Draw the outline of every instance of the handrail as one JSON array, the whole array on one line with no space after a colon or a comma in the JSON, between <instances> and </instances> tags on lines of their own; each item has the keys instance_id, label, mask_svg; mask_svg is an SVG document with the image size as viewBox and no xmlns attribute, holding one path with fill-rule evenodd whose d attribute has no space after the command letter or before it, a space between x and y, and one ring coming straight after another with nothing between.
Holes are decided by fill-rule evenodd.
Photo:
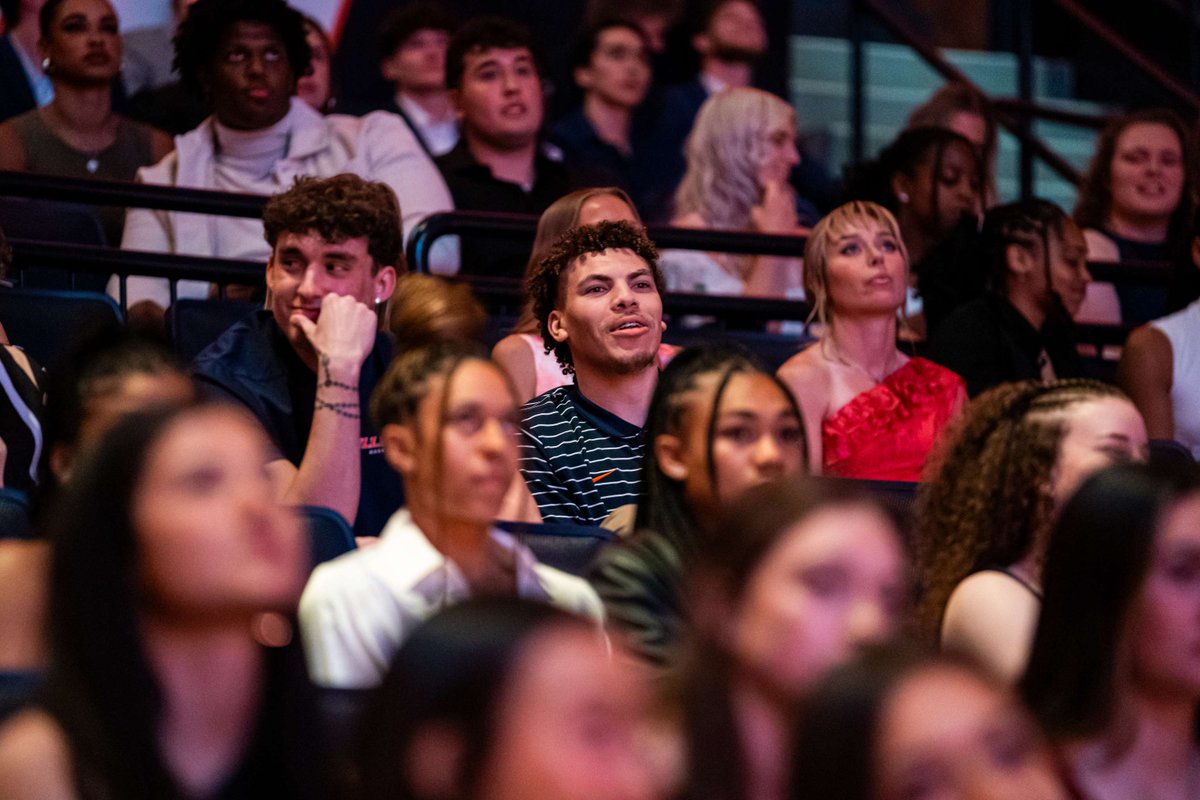
<instances>
[{"instance_id":1,"label":"handrail","mask_svg":"<svg viewBox=\"0 0 1200 800\"><path fill-rule=\"evenodd\" d=\"M9 196L90 204L132 207L260 219L268 196L139 183L135 182L66 177L22 172L0 171L0 196Z\"/></svg>"},{"instance_id":2,"label":"handrail","mask_svg":"<svg viewBox=\"0 0 1200 800\"><path fill-rule=\"evenodd\" d=\"M1016 116L1029 117L1081 127L1095 129L1102 129L1109 120L1109 116L1071 111L1021 99L1016 97L992 97L989 102L998 111Z\"/></svg>"},{"instance_id":3,"label":"handrail","mask_svg":"<svg viewBox=\"0 0 1200 800\"><path fill-rule=\"evenodd\" d=\"M14 261L22 268L49 268L96 274L132 274L182 280L196 280L217 283L255 283L263 278L265 264L255 261L198 257L163 253L124 250L90 245L56 243L14 238L8 240L14 255Z\"/></svg>"},{"instance_id":4,"label":"handrail","mask_svg":"<svg viewBox=\"0 0 1200 800\"><path fill-rule=\"evenodd\" d=\"M1074 0L1053 0L1059 7L1098 36L1140 70L1150 77L1176 97L1194 110L1200 110L1200 96L1184 83L1150 60L1136 47L1107 24Z\"/></svg>"},{"instance_id":5,"label":"handrail","mask_svg":"<svg viewBox=\"0 0 1200 800\"><path fill-rule=\"evenodd\" d=\"M428 272L430 249L434 241L448 235L463 234L486 235L532 243L535 236L538 216L486 212L452 211L432 214L413 228L408 245L407 255L410 268L418 272ZM720 231L652 225L647 227L647 233L659 248L671 248L792 257L802 257L806 240L804 236L764 234L736 231Z\"/></svg>"},{"instance_id":6,"label":"handrail","mask_svg":"<svg viewBox=\"0 0 1200 800\"><path fill-rule=\"evenodd\" d=\"M93 246L38 242L18 238L9 240L17 260L27 266L58 268L87 273L134 273L173 279L191 279L221 283L255 284L263 277L263 265L252 261L194 257L134 251L122 251ZM764 320L802 320L808 318L809 306L805 303L791 300L748 297L669 293L663 296L664 309L670 314L714 316L725 322L760 323ZM1124 262L1088 264L1096 280L1151 284L1165 283L1170 277L1170 267L1160 264ZM491 276L458 275L451 278L469 285L479 298L518 307L525 299L519 279ZM1106 344L1118 344L1124 341L1129 326L1079 325L1080 340Z\"/></svg>"},{"instance_id":7,"label":"handrail","mask_svg":"<svg viewBox=\"0 0 1200 800\"><path fill-rule=\"evenodd\" d=\"M911 49L929 66L949 81L965 84L983 96L988 96L959 69L948 62L938 53L936 48L925 43L909 29L907 25L889 10L884 8L877 0L853 0L855 4L867 11L895 38ZM1029 133L1004 114L999 114L998 122L1028 147L1044 162L1064 179L1075 185L1079 185L1083 178L1072 165L1052 150L1039 138Z\"/></svg>"},{"instance_id":8,"label":"handrail","mask_svg":"<svg viewBox=\"0 0 1200 800\"><path fill-rule=\"evenodd\" d=\"M761 323L765 320L802 320L807 318L810 308L806 302L796 300L720 295L706 295L667 292L663 296L664 310L671 314L688 315L717 316L723 321ZM525 296L520 280L507 277L462 274L446 277L456 281L468 284L477 297L508 303L516 307L524 302Z\"/></svg>"}]
</instances>

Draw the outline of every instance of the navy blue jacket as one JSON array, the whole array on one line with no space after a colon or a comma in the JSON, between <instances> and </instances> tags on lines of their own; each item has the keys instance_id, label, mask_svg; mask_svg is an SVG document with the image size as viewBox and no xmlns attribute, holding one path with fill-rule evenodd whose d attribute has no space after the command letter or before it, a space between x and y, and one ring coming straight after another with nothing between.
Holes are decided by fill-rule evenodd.
<instances>
[{"instance_id":1,"label":"navy blue jacket","mask_svg":"<svg viewBox=\"0 0 1200 800\"><path fill-rule=\"evenodd\" d=\"M298 467L304 455L311 427L317 376L297 355L268 310L259 310L230 328L197 356L193 364L194 376L208 395L234 400L246 407L258 418L282 456ZM370 396L391 360L393 347L388 334L378 333L375 346L362 367L360 378L360 415L361 489L354 529L357 536L376 536L392 513L404 504L402 479L387 463L369 412Z\"/></svg>"}]
</instances>

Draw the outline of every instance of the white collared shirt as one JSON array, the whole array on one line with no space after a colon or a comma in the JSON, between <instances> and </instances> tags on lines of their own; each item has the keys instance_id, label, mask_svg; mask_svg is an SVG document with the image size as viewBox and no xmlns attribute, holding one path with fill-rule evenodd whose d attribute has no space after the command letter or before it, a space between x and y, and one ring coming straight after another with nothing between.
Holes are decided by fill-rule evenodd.
<instances>
[{"instance_id":1,"label":"white collared shirt","mask_svg":"<svg viewBox=\"0 0 1200 800\"><path fill-rule=\"evenodd\" d=\"M395 102L416 128L419 135L434 156L441 156L453 149L459 140L460 132L457 120L452 116L446 120L436 120L420 105L402 92L397 92Z\"/></svg>"},{"instance_id":2,"label":"white collared shirt","mask_svg":"<svg viewBox=\"0 0 1200 800\"><path fill-rule=\"evenodd\" d=\"M440 553L414 523L408 509L401 509L390 518L377 544L348 553L315 568L300 600L299 619L311 679L318 685L333 688L368 688L379 684L402 642L419 624L442 609L466 599L472 592L460 568ZM588 582L538 562L531 551L506 532L493 528L490 533L494 542L515 554L517 596L545 602L599 622L603 619L603 605Z\"/></svg>"}]
</instances>

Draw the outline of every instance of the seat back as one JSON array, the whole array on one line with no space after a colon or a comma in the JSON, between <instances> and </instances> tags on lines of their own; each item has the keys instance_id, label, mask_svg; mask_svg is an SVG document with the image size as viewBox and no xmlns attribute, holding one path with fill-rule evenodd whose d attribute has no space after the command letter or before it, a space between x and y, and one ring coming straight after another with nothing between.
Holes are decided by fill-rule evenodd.
<instances>
[{"instance_id":1,"label":"seat back","mask_svg":"<svg viewBox=\"0 0 1200 800\"><path fill-rule=\"evenodd\" d=\"M29 515L28 501L24 493L18 490L11 488L0 487L0 539L27 539L32 538L32 527Z\"/></svg>"},{"instance_id":2,"label":"seat back","mask_svg":"<svg viewBox=\"0 0 1200 800\"><path fill-rule=\"evenodd\" d=\"M9 197L0 197L0 229L4 230L9 238L104 247L108 244L101 221L94 207L72 203ZM67 270L37 267L25 268L18 259L14 266L20 273L21 286L28 288L73 289L96 291L103 291L108 276L88 273L77 274L74 285Z\"/></svg>"},{"instance_id":3,"label":"seat back","mask_svg":"<svg viewBox=\"0 0 1200 800\"><path fill-rule=\"evenodd\" d=\"M96 326L121 324L121 315L117 304L107 295L95 292L41 289L0 290L0 323L5 329L11 342L23 348L36 360L47 367L53 365L58 357L81 332Z\"/></svg>"},{"instance_id":4,"label":"seat back","mask_svg":"<svg viewBox=\"0 0 1200 800\"><path fill-rule=\"evenodd\" d=\"M173 349L181 363L188 364L203 350L218 338L230 327L262 306L256 302L240 300L221 300L179 299L167 310L167 328L170 333Z\"/></svg>"},{"instance_id":5,"label":"seat back","mask_svg":"<svg viewBox=\"0 0 1200 800\"><path fill-rule=\"evenodd\" d=\"M1177 441L1169 439L1150 439L1149 444L1149 460L1153 463L1181 467L1188 467L1196 463L1190 450L1184 445Z\"/></svg>"},{"instance_id":6,"label":"seat back","mask_svg":"<svg viewBox=\"0 0 1200 800\"><path fill-rule=\"evenodd\" d=\"M352 528L344 517L334 510L320 506L300 506L300 512L307 524L310 536L312 560L313 567L356 549L356 542Z\"/></svg>"},{"instance_id":7,"label":"seat back","mask_svg":"<svg viewBox=\"0 0 1200 800\"><path fill-rule=\"evenodd\" d=\"M31 671L0 671L0 723L30 705L34 700L44 681L43 673Z\"/></svg>"},{"instance_id":8,"label":"seat back","mask_svg":"<svg viewBox=\"0 0 1200 800\"><path fill-rule=\"evenodd\" d=\"M616 539L616 535L605 528L564 524L540 524L503 521L496 523L498 527L512 534L532 551L539 562L568 573L582 577L586 575L596 555L604 545Z\"/></svg>"}]
</instances>

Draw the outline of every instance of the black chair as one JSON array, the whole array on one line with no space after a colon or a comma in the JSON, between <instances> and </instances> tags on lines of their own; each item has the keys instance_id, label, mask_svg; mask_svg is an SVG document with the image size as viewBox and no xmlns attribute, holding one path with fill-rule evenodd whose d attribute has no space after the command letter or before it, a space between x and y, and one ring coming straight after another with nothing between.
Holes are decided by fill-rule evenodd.
<instances>
[{"instance_id":1,"label":"black chair","mask_svg":"<svg viewBox=\"0 0 1200 800\"><path fill-rule=\"evenodd\" d=\"M0 197L0 226L9 238L104 247L108 245L101 221L94 207L74 203L7 197ZM78 274L73 285L68 271L61 269L25 268L18 259L13 268L20 272L21 285L26 288L73 289L93 291L103 291L108 279L108 275Z\"/></svg>"},{"instance_id":2,"label":"black chair","mask_svg":"<svg viewBox=\"0 0 1200 800\"><path fill-rule=\"evenodd\" d=\"M30 521L28 500L24 493L12 488L0 488L0 539L27 539L32 538L32 526Z\"/></svg>"},{"instance_id":3,"label":"black chair","mask_svg":"<svg viewBox=\"0 0 1200 800\"><path fill-rule=\"evenodd\" d=\"M301 506L300 511L308 526L311 539L313 567L356 549L356 542L352 528L342 515L331 509L319 506Z\"/></svg>"},{"instance_id":4,"label":"black chair","mask_svg":"<svg viewBox=\"0 0 1200 800\"><path fill-rule=\"evenodd\" d=\"M669 326L663 337L664 342L683 347L704 343L718 342L723 343L730 342L740 344L756 355L766 368L774 371L813 339L795 336L758 331L731 329L709 326L697 328L686 328L679 326Z\"/></svg>"},{"instance_id":5,"label":"black chair","mask_svg":"<svg viewBox=\"0 0 1200 800\"><path fill-rule=\"evenodd\" d=\"M93 292L41 289L0 290L0 321L13 344L21 346L36 360L46 366L51 366L77 335L96 326L120 324L122 319L118 306L111 298L104 294Z\"/></svg>"},{"instance_id":6,"label":"black chair","mask_svg":"<svg viewBox=\"0 0 1200 800\"><path fill-rule=\"evenodd\" d=\"M1152 463L1184 468L1193 466L1196 462L1188 448L1179 442L1168 439L1150 439L1149 444L1149 459Z\"/></svg>"},{"instance_id":7,"label":"black chair","mask_svg":"<svg viewBox=\"0 0 1200 800\"><path fill-rule=\"evenodd\" d=\"M529 547L539 562L571 574L582 577L586 574L599 550L608 543L617 539L616 534L604 528L563 524L543 524L504 521L495 523L498 527L512 534L522 543Z\"/></svg>"},{"instance_id":8,"label":"black chair","mask_svg":"<svg viewBox=\"0 0 1200 800\"><path fill-rule=\"evenodd\" d=\"M42 673L30 671L0 671L0 724L9 717L31 704L34 700L44 680Z\"/></svg>"},{"instance_id":9,"label":"black chair","mask_svg":"<svg viewBox=\"0 0 1200 800\"><path fill-rule=\"evenodd\" d=\"M167 325L175 354L181 363L188 364L203 350L218 338L230 327L263 306L252 301L232 300L221 300L179 299L167 310Z\"/></svg>"}]
</instances>

